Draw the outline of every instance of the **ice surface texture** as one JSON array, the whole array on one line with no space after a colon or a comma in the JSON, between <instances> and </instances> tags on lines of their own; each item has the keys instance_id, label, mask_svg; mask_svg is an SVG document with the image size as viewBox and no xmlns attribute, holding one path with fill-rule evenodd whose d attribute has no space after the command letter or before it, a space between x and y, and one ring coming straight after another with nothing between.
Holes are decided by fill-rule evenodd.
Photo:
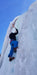
<instances>
[{"instance_id":1,"label":"ice surface texture","mask_svg":"<svg viewBox=\"0 0 37 75\"><path fill-rule=\"evenodd\" d=\"M10 29L8 29L6 37L4 43L3 47L2 54L0 62L0 66L3 58L3 62L2 65L0 69L0 75L37 75L37 0L35 3L31 5L28 11L22 15L21 14L15 24L16 28L17 27L19 31L19 33L17 37L19 39L17 39L19 42L19 48L17 50L16 59L11 62L8 61L8 54L10 50L10 45L8 41L9 37L7 40L7 38L12 29L10 28L12 28L11 25L12 27L11 22L9 28ZM14 20L15 22L15 19ZM13 21L12 22L13 24ZM5 45L5 43L6 43L6 44Z\"/></svg>"}]
</instances>

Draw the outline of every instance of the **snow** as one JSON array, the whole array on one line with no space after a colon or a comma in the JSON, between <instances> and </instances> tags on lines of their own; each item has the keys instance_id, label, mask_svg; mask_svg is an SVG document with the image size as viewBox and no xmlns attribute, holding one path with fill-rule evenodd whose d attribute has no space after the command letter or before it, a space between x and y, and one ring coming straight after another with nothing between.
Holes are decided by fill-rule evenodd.
<instances>
[{"instance_id":1,"label":"snow","mask_svg":"<svg viewBox=\"0 0 37 75\"><path fill-rule=\"evenodd\" d=\"M37 75L37 0L36 2L32 4L27 12L23 14L18 17L16 17L10 24L5 38L4 44L2 50L2 55L0 59L0 75ZM16 59L11 62L9 62L8 55L8 54L10 50L10 46L8 38L9 40L9 37L8 37L10 33L12 30L12 23L14 23L14 21L15 23L15 27L18 28L19 32L18 37L17 35L17 39L19 43L18 47L19 46L17 50L16 57ZM17 18L19 19L16 20L16 19ZM17 21L15 22L15 21L15 20Z\"/></svg>"}]
</instances>

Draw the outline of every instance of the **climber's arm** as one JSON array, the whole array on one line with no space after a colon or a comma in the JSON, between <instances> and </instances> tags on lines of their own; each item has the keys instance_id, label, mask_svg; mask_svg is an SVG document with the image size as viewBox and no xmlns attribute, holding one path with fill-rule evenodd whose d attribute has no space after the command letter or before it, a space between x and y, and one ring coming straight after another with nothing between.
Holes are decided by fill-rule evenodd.
<instances>
[{"instance_id":1,"label":"climber's arm","mask_svg":"<svg viewBox=\"0 0 37 75\"><path fill-rule=\"evenodd\" d=\"M16 29L16 32L13 34L16 35L18 34L18 29L14 28Z\"/></svg>"}]
</instances>

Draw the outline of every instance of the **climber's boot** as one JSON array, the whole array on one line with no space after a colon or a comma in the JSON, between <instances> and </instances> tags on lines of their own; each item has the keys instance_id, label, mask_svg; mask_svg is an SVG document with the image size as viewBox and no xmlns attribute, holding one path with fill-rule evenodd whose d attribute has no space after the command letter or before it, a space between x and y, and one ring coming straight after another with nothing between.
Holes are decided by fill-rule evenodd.
<instances>
[{"instance_id":1,"label":"climber's boot","mask_svg":"<svg viewBox=\"0 0 37 75\"><path fill-rule=\"evenodd\" d=\"M17 47L15 48L14 49L15 54L17 52L17 48L19 48Z\"/></svg>"},{"instance_id":2,"label":"climber's boot","mask_svg":"<svg viewBox=\"0 0 37 75\"><path fill-rule=\"evenodd\" d=\"M15 57L9 57L9 61L11 61L15 59Z\"/></svg>"}]
</instances>

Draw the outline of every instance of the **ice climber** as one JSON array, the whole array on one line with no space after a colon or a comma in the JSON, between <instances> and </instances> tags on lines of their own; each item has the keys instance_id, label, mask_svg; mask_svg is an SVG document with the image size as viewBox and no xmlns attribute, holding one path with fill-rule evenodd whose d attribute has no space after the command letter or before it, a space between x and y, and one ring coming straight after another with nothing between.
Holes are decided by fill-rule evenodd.
<instances>
[{"instance_id":1,"label":"ice climber","mask_svg":"<svg viewBox=\"0 0 37 75\"><path fill-rule=\"evenodd\" d=\"M12 31L9 36L10 40L11 49L9 55L8 53L9 61L11 61L16 58L13 56L14 51L16 53L18 46L18 41L16 39L16 35L18 34L18 30L19 29L15 28L14 24L12 25L15 30L15 32Z\"/></svg>"}]
</instances>

